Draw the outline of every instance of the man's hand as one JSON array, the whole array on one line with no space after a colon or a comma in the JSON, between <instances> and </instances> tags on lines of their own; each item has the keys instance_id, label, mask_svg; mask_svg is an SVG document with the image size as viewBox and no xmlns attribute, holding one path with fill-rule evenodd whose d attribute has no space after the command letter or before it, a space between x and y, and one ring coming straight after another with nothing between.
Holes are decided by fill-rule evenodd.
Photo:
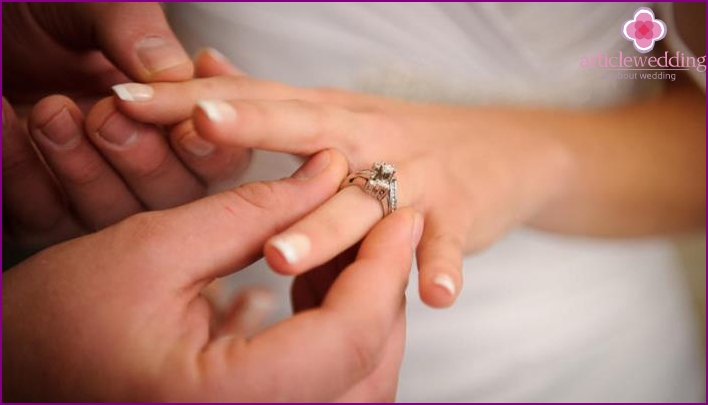
<instances>
[{"instance_id":1,"label":"man's hand","mask_svg":"<svg viewBox=\"0 0 708 405\"><path fill-rule=\"evenodd\" d=\"M3 3L2 41L3 51L3 93L13 104L19 102L34 102L48 94L61 93L70 97L91 96L107 91L111 85L124 82L129 78L139 82L184 80L193 77L193 64L168 25L163 11L157 3Z\"/></svg>"},{"instance_id":2,"label":"man's hand","mask_svg":"<svg viewBox=\"0 0 708 405\"><path fill-rule=\"evenodd\" d=\"M302 312L249 339L228 330L229 320L215 325L212 311L201 293L208 282L242 268L257 258L266 239L317 207L335 193L348 168L342 155L332 150L319 153L289 179L268 183L254 183L173 209L139 214L108 229L49 248L3 274L3 400L176 401L327 401L339 399L373 400L392 399L403 346L403 295L411 263L411 253L421 226L412 210L397 211L377 226L363 243L356 261L335 279L319 308Z\"/></svg>"},{"instance_id":3,"label":"man's hand","mask_svg":"<svg viewBox=\"0 0 708 405\"><path fill-rule=\"evenodd\" d=\"M250 151L236 147L218 147L199 138L190 125L182 125L166 137L160 127L137 123L117 111L112 99L106 98L95 104L86 116L73 100L64 96L52 95L42 99L27 112L27 122L16 114L9 102L3 97L3 242L6 247L32 250L103 228L141 211L171 208L201 198L210 190L236 178L248 166ZM202 77L235 73L236 69L214 50L204 50L195 59L195 75Z\"/></svg>"}]
</instances>

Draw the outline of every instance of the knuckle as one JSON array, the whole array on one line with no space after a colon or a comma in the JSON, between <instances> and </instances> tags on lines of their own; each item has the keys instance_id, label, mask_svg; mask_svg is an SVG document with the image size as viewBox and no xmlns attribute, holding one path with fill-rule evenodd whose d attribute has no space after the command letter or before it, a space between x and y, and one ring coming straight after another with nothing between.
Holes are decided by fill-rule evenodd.
<instances>
[{"instance_id":1,"label":"knuckle","mask_svg":"<svg viewBox=\"0 0 708 405\"><path fill-rule=\"evenodd\" d=\"M302 102L297 102L301 104L303 109L308 108L310 120L307 128L309 141L319 145L323 141L327 139L328 135L331 135L331 129L329 123L329 119L331 115L331 111L327 107L313 108L302 105Z\"/></svg>"},{"instance_id":2,"label":"knuckle","mask_svg":"<svg viewBox=\"0 0 708 405\"><path fill-rule=\"evenodd\" d=\"M368 148L375 146L378 151L382 143L391 150L397 150L400 142L404 141L403 136L403 131L397 120L396 120L386 113L375 111L357 114L355 124L350 126L357 129L353 131L349 131L349 136L343 137L344 146L350 153L353 157L368 156L377 151ZM376 139L376 142L366 142L371 139Z\"/></svg>"},{"instance_id":3,"label":"knuckle","mask_svg":"<svg viewBox=\"0 0 708 405\"><path fill-rule=\"evenodd\" d=\"M282 190L273 182L258 181L250 183L244 185L230 190L227 194L235 198L225 204L225 208L232 212L235 208L242 209L244 205L260 211L272 211L282 207L285 199L282 195Z\"/></svg>"},{"instance_id":4,"label":"knuckle","mask_svg":"<svg viewBox=\"0 0 708 405\"><path fill-rule=\"evenodd\" d=\"M116 225L116 245L123 246L128 250L121 251L132 251L134 255L145 259L155 256L159 256L157 253L164 249L164 244L165 236L169 236L165 224L162 211L146 211L134 215L121 222Z\"/></svg>"},{"instance_id":5,"label":"knuckle","mask_svg":"<svg viewBox=\"0 0 708 405\"><path fill-rule=\"evenodd\" d=\"M93 184L99 181L103 176L104 172L103 161L97 158L95 159L83 159L70 166L56 170L62 173L60 176L64 183L68 183L68 185L81 187Z\"/></svg>"},{"instance_id":6,"label":"knuckle","mask_svg":"<svg viewBox=\"0 0 708 405\"><path fill-rule=\"evenodd\" d=\"M303 106L309 113L310 121L308 140L321 148L334 147L342 140L347 139L349 134L351 133L352 123L350 112L337 106L327 105L313 105L309 103L301 102Z\"/></svg>"},{"instance_id":7,"label":"knuckle","mask_svg":"<svg viewBox=\"0 0 708 405\"><path fill-rule=\"evenodd\" d=\"M261 123L267 123L274 122L274 115L270 108L268 108L269 103L265 102L242 102L239 106L239 112L243 114L239 116L239 120L243 116L252 118L254 122Z\"/></svg>"},{"instance_id":8,"label":"knuckle","mask_svg":"<svg viewBox=\"0 0 708 405\"><path fill-rule=\"evenodd\" d=\"M132 174L137 177L145 179L157 178L167 172L172 155L168 148L164 148L151 157L140 161L135 161Z\"/></svg>"}]
</instances>

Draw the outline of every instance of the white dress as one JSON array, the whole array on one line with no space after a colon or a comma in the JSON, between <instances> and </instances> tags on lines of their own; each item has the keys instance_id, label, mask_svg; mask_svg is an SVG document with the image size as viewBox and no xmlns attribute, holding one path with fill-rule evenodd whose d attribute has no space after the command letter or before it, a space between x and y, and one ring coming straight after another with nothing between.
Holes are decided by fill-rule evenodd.
<instances>
[{"instance_id":1,"label":"white dress","mask_svg":"<svg viewBox=\"0 0 708 405\"><path fill-rule=\"evenodd\" d=\"M606 240L555 235L520 228L483 253L464 259L465 288L454 308L432 311L419 301L415 276L410 285L407 347L401 374L398 401L702 401L705 396L705 370L688 289L672 244L664 239ZM641 4L590 4L336 3L274 4L187 3L169 5L168 12L176 31L191 52L208 45L221 51L246 73L295 85L325 85L418 99L454 101L472 104L506 104L587 107L624 102L660 91L662 82L600 79L598 72L580 69L580 57L605 52L633 53L632 44L621 37L619 27ZM277 178L290 173L298 163L289 156L259 152L246 179ZM286 315L289 279L275 275L261 263L235 277L237 283L267 283L283 295L282 316Z\"/></svg>"}]
</instances>

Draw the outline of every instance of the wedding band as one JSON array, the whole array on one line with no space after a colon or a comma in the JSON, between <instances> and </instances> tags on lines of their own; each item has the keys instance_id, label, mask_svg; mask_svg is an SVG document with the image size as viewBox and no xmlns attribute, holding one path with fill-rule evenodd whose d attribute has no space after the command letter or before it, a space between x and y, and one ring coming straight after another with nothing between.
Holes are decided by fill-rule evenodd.
<instances>
[{"instance_id":1,"label":"wedding band","mask_svg":"<svg viewBox=\"0 0 708 405\"><path fill-rule=\"evenodd\" d=\"M383 162L375 162L370 169L362 170L351 174L341 183L340 190L346 187L354 185L358 186L367 194L373 197L380 202L384 216L389 214L397 209L398 200L397 191L397 180L395 176L396 171L393 165Z\"/></svg>"}]
</instances>

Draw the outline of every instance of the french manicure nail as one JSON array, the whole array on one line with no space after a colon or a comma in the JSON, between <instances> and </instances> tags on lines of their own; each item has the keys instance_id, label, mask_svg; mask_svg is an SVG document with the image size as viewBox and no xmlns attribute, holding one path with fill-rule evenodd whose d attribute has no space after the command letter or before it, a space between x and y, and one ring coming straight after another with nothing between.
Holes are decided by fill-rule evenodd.
<instances>
[{"instance_id":1,"label":"french manicure nail","mask_svg":"<svg viewBox=\"0 0 708 405\"><path fill-rule=\"evenodd\" d=\"M216 145L207 141L200 137L196 133L192 132L190 134L184 137L179 141L181 146L187 151L192 154L198 157L202 157L206 156L210 154L216 149Z\"/></svg>"},{"instance_id":2,"label":"french manicure nail","mask_svg":"<svg viewBox=\"0 0 708 405\"><path fill-rule=\"evenodd\" d=\"M137 140L139 130L135 122L129 120L121 114L116 112L108 118L98 130L98 135L105 140L110 143L117 146L127 146L133 143Z\"/></svg>"},{"instance_id":3,"label":"french manicure nail","mask_svg":"<svg viewBox=\"0 0 708 405\"><path fill-rule=\"evenodd\" d=\"M318 153L314 156L306 163L297 170L292 176L292 178L302 180L306 180L315 176L323 171L329 166L330 162L330 152L326 150Z\"/></svg>"},{"instance_id":4,"label":"french manicure nail","mask_svg":"<svg viewBox=\"0 0 708 405\"><path fill-rule=\"evenodd\" d=\"M450 276L446 274L437 274L433 279L433 284L441 287L445 289L451 296L455 295L456 290L454 282Z\"/></svg>"},{"instance_id":5,"label":"french manicure nail","mask_svg":"<svg viewBox=\"0 0 708 405\"><path fill-rule=\"evenodd\" d=\"M154 95L154 91L152 87L148 85L137 83L125 83L111 87L114 92L121 100L130 102L150 100Z\"/></svg>"},{"instance_id":6,"label":"french manicure nail","mask_svg":"<svg viewBox=\"0 0 708 405\"><path fill-rule=\"evenodd\" d=\"M309 254L311 247L310 239L306 235L297 233L285 234L277 236L271 240L272 247L275 247L289 264L295 264Z\"/></svg>"},{"instance_id":7,"label":"french manicure nail","mask_svg":"<svg viewBox=\"0 0 708 405\"><path fill-rule=\"evenodd\" d=\"M198 108L202 109L207 116L208 119L214 122L220 122L234 120L237 114L235 109L228 103L220 100L201 100L197 102Z\"/></svg>"},{"instance_id":8,"label":"french manicure nail","mask_svg":"<svg viewBox=\"0 0 708 405\"><path fill-rule=\"evenodd\" d=\"M72 117L67 108L63 108L60 112L55 115L43 126L37 129L44 137L57 146L63 149L69 149L77 145L80 141L82 135L81 131Z\"/></svg>"},{"instance_id":9,"label":"french manicure nail","mask_svg":"<svg viewBox=\"0 0 708 405\"><path fill-rule=\"evenodd\" d=\"M179 65L189 63L189 59L185 52L178 44L168 41L161 37L154 36L145 38L136 43L135 49L138 58L146 70L152 74L160 72Z\"/></svg>"}]
</instances>

